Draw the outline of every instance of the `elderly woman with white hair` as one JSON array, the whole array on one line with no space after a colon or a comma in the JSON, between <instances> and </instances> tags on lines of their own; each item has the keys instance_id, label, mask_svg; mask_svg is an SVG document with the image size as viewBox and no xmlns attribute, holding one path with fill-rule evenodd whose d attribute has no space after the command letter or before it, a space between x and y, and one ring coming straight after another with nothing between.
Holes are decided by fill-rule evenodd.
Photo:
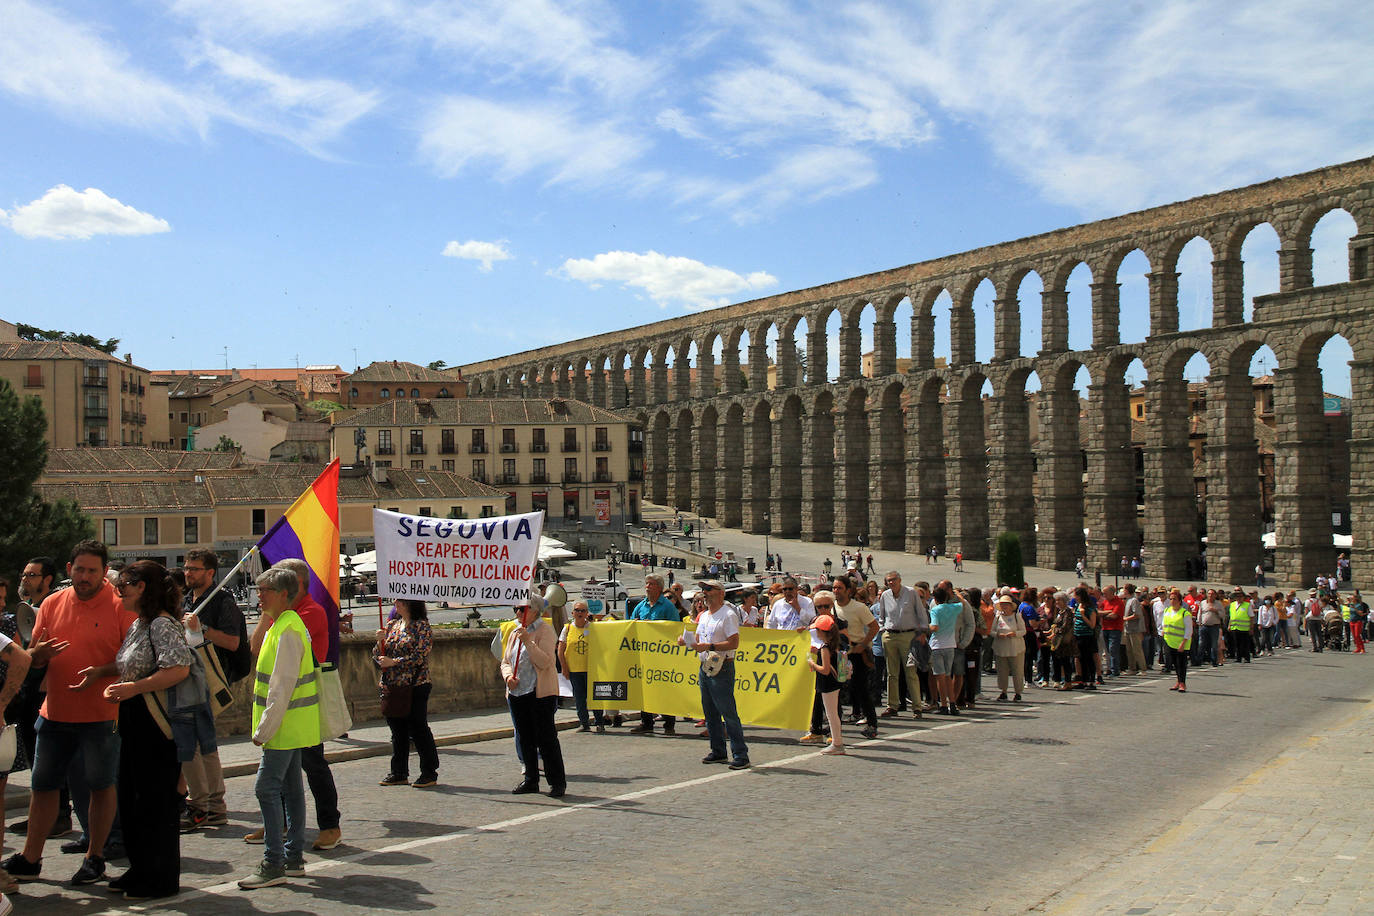
<instances>
[{"instance_id":1,"label":"elderly woman with white hair","mask_svg":"<svg viewBox=\"0 0 1374 916\"><path fill-rule=\"evenodd\" d=\"M562 797L566 791L566 776L554 717L559 694L556 664L556 638L551 625L542 619L543 600L532 593L529 604L516 608L516 625L509 635L502 655L501 668L524 770L524 778L512 791L513 795L538 792L541 762L551 798Z\"/></svg>"},{"instance_id":2,"label":"elderly woman with white hair","mask_svg":"<svg viewBox=\"0 0 1374 916\"><path fill-rule=\"evenodd\" d=\"M1008 594L998 595L995 604L995 614L991 630L999 691L998 701L1006 701L1009 674L1013 681L1014 687L1013 701L1020 703L1024 686L1025 622L1018 610L1017 602Z\"/></svg>"}]
</instances>

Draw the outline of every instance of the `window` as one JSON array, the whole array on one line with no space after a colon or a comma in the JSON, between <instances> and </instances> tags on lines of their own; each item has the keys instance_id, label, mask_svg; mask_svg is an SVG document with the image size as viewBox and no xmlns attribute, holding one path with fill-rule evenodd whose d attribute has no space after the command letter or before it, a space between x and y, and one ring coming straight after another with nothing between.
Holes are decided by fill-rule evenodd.
<instances>
[{"instance_id":1,"label":"window","mask_svg":"<svg viewBox=\"0 0 1374 916\"><path fill-rule=\"evenodd\" d=\"M349 395L351 399L357 399L359 396L359 389L355 387L351 387L350 390Z\"/></svg>"},{"instance_id":2,"label":"window","mask_svg":"<svg viewBox=\"0 0 1374 916\"><path fill-rule=\"evenodd\" d=\"M28 365L26 368L25 387L34 388L43 386L42 369L41 365Z\"/></svg>"},{"instance_id":3,"label":"window","mask_svg":"<svg viewBox=\"0 0 1374 916\"><path fill-rule=\"evenodd\" d=\"M441 439L440 452L443 454L452 454L456 451L455 442L455 430L451 429L441 429Z\"/></svg>"},{"instance_id":4,"label":"window","mask_svg":"<svg viewBox=\"0 0 1374 916\"><path fill-rule=\"evenodd\" d=\"M388 460L378 460L374 462L374 466L384 468L388 468L392 467L392 461ZM397 510L390 510L393 511L399 511Z\"/></svg>"},{"instance_id":5,"label":"window","mask_svg":"<svg viewBox=\"0 0 1374 916\"><path fill-rule=\"evenodd\" d=\"M543 511L547 512L548 498L547 492L536 492L531 495L531 511Z\"/></svg>"},{"instance_id":6,"label":"window","mask_svg":"<svg viewBox=\"0 0 1374 916\"><path fill-rule=\"evenodd\" d=\"M423 430L419 429L413 429L409 431L409 454L414 455L426 453Z\"/></svg>"},{"instance_id":7,"label":"window","mask_svg":"<svg viewBox=\"0 0 1374 916\"><path fill-rule=\"evenodd\" d=\"M563 479L566 481L577 481L577 458L566 458L564 466Z\"/></svg>"},{"instance_id":8,"label":"window","mask_svg":"<svg viewBox=\"0 0 1374 916\"><path fill-rule=\"evenodd\" d=\"M384 387L380 389L379 396L382 399L390 399L390 393L389 389Z\"/></svg>"},{"instance_id":9,"label":"window","mask_svg":"<svg viewBox=\"0 0 1374 916\"><path fill-rule=\"evenodd\" d=\"M607 427L597 427L595 430L595 439L594 450L603 452L610 450L609 437L609 431Z\"/></svg>"},{"instance_id":10,"label":"window","mask_svg":"<svg viewBox=\"0 0 1374 916\"><path fill-rule=\"evenodd\" d=\"M441 463L441 469L444 471L451 472L455 472L455 461L452 459L443 459Z\"/></svg>"},{"instance_id":11,"label":"window","mask_svg":"<svg viewBox=\"0 0 1374 916\"><path fill-rule=\"evenodd\" d=\"M515 514L517 510L517 494L514 492L508 492L506 497L505 508L506 515Z\"/></svg>"},{"instance_id":12,"label":"window","mask_svg":"<svg viewBox=\"0 0 1374 916\"><path fill-rule=\"evenodd\" d=\"M492 505L482 505L481 516L483 518L494 517L496 513Z\"/></svg>"},{"instance_id":13,"label":"window","mask_svg":"<svg viewBox=\"0 0 1374 916\"><path fill-rule=\"evenodd\" d=\"M418 388L412 388L410 394L411 398L420 398L420 392Z\"/></svg>"},{"instance_id":14,"label":"window","mask_svg":"<svg viewBox=\"0 0 1374 916\"><path fill-rule=\"evenodd\" d=\"M515 459L511 459L507 458L502 460L502 472L505 477L514 477L516 473L516 464Z\"/></svg>"},{"instance_id":15,"label":"window","mask_svg":"<svg viewBox=\"0 0 1374 916\"><path fill-rule=\"evenodd\" d=\"M102 540L108 546L115 546L118 542L118 520L114 518L108 518L103 520L102 525Z\"/></svg>"},{"instance_id":16,"label":"window","mask_svg":"<svg viewBox=\"0 0 1374 916\"><path fill-rule=\"evenodd\" d=\"M484 459L474 459L472 462L472 478L478 481L485 482L486 476Z\"/></svg>"},{"instance_id":17,"label":"window","mask_svg":"<svg viewBox=\"0 0 1374 916\"><path fill-rule=\"evenodd\" d=\"M501 450L502 452L513 453L518 450L516 445L515 432L515 428L503 428Z\"/></svg>"},{"instance_id":18,"label":"window","mask_svg":"<svg viewBox=\"0 0 1374 916\"><path fill-rule=\"evenodd\" d=\"M377 435L377 455L390 455L394 454L390 429L379 429Z\"/></svg>"},{"instance_id":19,"label":"window","mask_svg":"<svg viewBox=\"0 0 1374 916\"><path fill-rule=\"evenodd\" d=\"M432 507L428 506L421 506L418 511L418 516L428 517L432 517L433 515Z\"/></svg>"},{"instance_id":20,"label":"window","mask_svg":"<svg viewBox=\"0 0 1374 916\"><path fill-rule=\"evenodd\" d=\"M397 388L394 395L396 399L401 399L405 397L405 390L402 388Z\"/></svg>"},{"instance_id":21,"label":"window","mask_svg":"<svg viewBox=\"0 0 1374 916\"><path fill-rule=\"evenodd\" d=\"M563 447L564 452L578 451L577 431L576 427L565 428L564 434Z\"/></svg>"},{"instance_id":22,"label":"window","mask_svg":"<svg viewBox=\"0 0 1374 916\"><path fill-rule=\"evenodd\" d=\"M533 470L530 483L547 483L546 459L540 458L533 459Z\"/></svg>"},{"instance_id":23,"label":"window","mask_svg":"<svg viewBox=\"0 0 1374 916\"><path fill-rule=\"evenodd\" d=\"M595 471L595 478L596 482L609 482L611 478L609 470L609 459L603 456L596 458Z\"/></svg>"},{"instance_id":24,"label":"window","mask_svg":"<svg viewBox=\"0 0 1374 916\"><path fill-rule=\"evenodd\" d=\"M188 423L188 412L182 411L180 415L180 423Z\"/></svg>"},{"instance_id":25,"label":"window","mask_svg":"<svg viewBox=\"0 0 1374 916\"><path fill-rule=\"evenodd\" d=\"M545 434L544 428L532 428L532 438L531 451L536 452L547 452L548 449Z\"/></svg>"},{"instance_id":26,"label":"window","mask_svg":"<svg viewBox=\"0 0 1374 916\"><path fill-rule=\"evenodd\" d=\"M471 453L478 454L486 452L485 435L485 429L477 428L471 431Z\"/></svg>"},{"instance_id":27,"label":"window","mask_svg":"<svg viewBox=\"0 0 1374 916\"><path fill-rule=\"evenodd\" d=\"M158 518L144 518L143 528L144 530L143 541L144 545L158 545Z\"/></svg>"},{"instance_id":28,"label":"window","mask_svg":"<svg viewBox=\"0 0 1374 916\"><path fill-rule=\"evenodd\" d=\"M265 519L266 514L264 509L252 509L251 535L261 535L265 533L266 526Z\"/></svg>"},{"instance_id":29,"label":"window","mask_svg":"<svg viewBox=\"0 0 1374 916\"><path fill-rule=\"evenodd\" d=\"M461 519L467 517L465 509L462 506L450 506L449 518Z\"/></svg>"},{"instance_id":30,"label":"window","mask_svg":"<svg viewBox=\"0 0 1374 916\"><path fill-rule=\"evenodd\" d=\"M424 459L412 459L410 462L410 469L415 470L423 470L424 466Z\"/></svg>"},{"instance_id":31,"label":"window","mask_svg":"<svg viewBox=\"0 0 1374 916\"><path fill-rule=\"evenodd\" d=\"M438 391L436 396L439 398L450 398L450 393L446 387L441 387Z\"/></svg>"},{"instance_id":32,"label":"window","mask_svg":"<svg viewBox=\"0 0 1374 916\"><path fill-rule=\"evenodd\" d=\"M1138 419L1142 419L1144 416L1144 403L1138 403L1135 408L1135 417Z\"/></svg>"},{"instance_id":33,"label":"window","mask_svg":"<svg viewBox=\"0 0 1374 916\"><path fill-rule=\"evenodd\" d=\"M184 519L184 530L183 543L188 544L195 544L199 542L199 518L196 516L189 516Z\"/></svg>"}]
</instances>

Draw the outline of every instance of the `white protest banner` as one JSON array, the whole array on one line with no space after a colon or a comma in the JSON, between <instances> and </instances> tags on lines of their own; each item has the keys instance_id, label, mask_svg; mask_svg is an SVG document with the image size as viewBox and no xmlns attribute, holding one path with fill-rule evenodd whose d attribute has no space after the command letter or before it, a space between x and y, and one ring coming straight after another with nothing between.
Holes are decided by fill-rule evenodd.
<instances>
[{"instance_id":1,"label":"white protest banner","mask_svg":"<svg viewBox=\"0 0 1374 916\"><path fill-rule=\"evenodd\" d=\"M374 509L374 536L376 552L378 594L383 597L511 606L527 603L535 570L544 516L542 511L518 515L471 519L439 519Z\"/></svg>"}]
</instances>

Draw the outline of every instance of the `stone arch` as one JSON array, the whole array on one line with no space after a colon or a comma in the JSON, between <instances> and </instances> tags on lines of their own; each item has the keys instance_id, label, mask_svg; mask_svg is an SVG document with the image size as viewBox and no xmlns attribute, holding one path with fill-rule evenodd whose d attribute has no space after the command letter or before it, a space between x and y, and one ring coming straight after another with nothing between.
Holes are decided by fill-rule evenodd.
<instances>
[{"instance_id":1,"label":"stone arch","mask_svg":"<svg viewBox=\"0 0 1374 916\"><path fill-rule=\"evenodd\" d=\"M695 341L697 382L693 395L699 398L714 398L719 390L718 370L719 365L716 359L716 344L722 340L721 332L713 327L705 330Z\"/></svg>"},{"instance_id":2,"label":"stone arch","mask_svg":"<svg viewBox=\"0 0 1374 916\"><path fill-rule=\"evenodd\" d=\"M943 552L946 545L946 504L947 490L945 456L944 406L948 381L942 372L927 372L912 384L916 392L915 410L908 414L909 438L914 440L908 478L908 499L907 514L909 551L924 552L932 548Z\"/></svg>"},{"instance_id":3,"label":"stone arch","mask_svg":"<svg viewBox=\"0 0 1374 916\"><path fill-rule=\"evenodd\" d=\"M909 294L914 306L912 337L912 371L933 369L935 365L936 335L936 318L934 313L936 304L943 294L953 302L953 294L942 284L937 283L918 289L912 290Z\"/></svg>"},{"instance_id":4,"label":"stone arch","mask_svg":"<svg viewBox=\"0 0 1374 916\"><path fill-rule=\"evenodd\" d=\"M798 538L802 532L802 505L803 471L800 457L806 447L803 437L804 407L800 394L792 393L783 399L780 417L775 429L779 460L775 462L776 476L773 489L773 530L781 537Z\"/></svg>"},{"instance_id":5,"label":"stone arch","mask_svg":"<svg viewBox=\"0 0 1374 916\"><path fill-rule=\"evenodd\" d=\"M1018 535L1023 558L1028 565L1037 563L1035 521L1033 430L1026 387L1030 376L1034 373L1032 360L1022 359L995 367L990 372L993 393L987 425L989 434L987 446L990 478L995 489L1000 481L1001 496L989 500L988 552L994 556L996 538L1004 531Z\"/></svg>"},{"instance_id":6,"label":"stone arch","mask_svg":"<svg viewBox=\"0 0 1374 916\"><path fill-rule=\"evenodd\" d=\"M743 528L743 470L746 466L745 442L746 438L745 409L739 398L729 400L725 413L725 422L721 425L722 457L722 467L728 470L721 478L721 493L722 501L718 511L719 520L725 527Z\"/></svg>"},{"instance_id":7,"label":"stone arch","mask_svg":"<svg viewBox=\"0 0 1374 916\"><path fill-rule=\"evenodd\" d=\"M873 458L870 473L876 503L869 510L875 545L889 550L902 550L906 541L906 442L905 387L901 381L892 381L876 393L876 409L870 413L870 440Z\"/></svg>"},{"instance_id":8,"label":"stone arch","mask_svg":"<svg viewBox=\"0 0 1374 916\"><path fill-rule=\"evenodd\" d=\"M775 520L772 516L772 477L774 469L773 406L768 396L754 398L749 414L749 428L745 444L746 452L745 473L750 487L744 497L745 530L755 534L773 533Z\"/></svg>"},{"instance_id":9,"label":"stone arch","mask_svg":"<svg viewBox=\"0 0 1374 916\"><path fill-rule=\"evenodd\" d=\"M683 408L677 413L673 435L673 471L671 480L672 488L670 495L671 505L681 511L691 511L693 507L692 473L693 463L690 458L693 452L694 436L697 426L693 413L689 408Z\"/></svg>"},{"instance_id":10,"label":"stone arch","mask_svg":"<svg viewBox=\"0 0 1374 916\"><path fill-rule=\"evenodd\" d=\"M692 456L692 467L695 478L694 492L699 515L714 518L718 516L719 478L729 473L727 469L722 467L719 458L722 444L718 412L715 404L709 402L701 410L695 441L696 448Z\"/></svg>"},{"instance_id":11,"label":"stone arch","mask_svg":"<svg viewBox=\"0 0 1374 916\"><path fill-rule=\"evenodd\" d=\"M830 357L833 352L838 358L838 339L833 350L830 345L828 328L832 315L841 314L838 307L834 302L826 301L815 306L807 314L807 367L806 380L808 385L826 385L836 376L830 370Z\"/></svg>"},{"instance_id":12,"label":"stone arch","mask_svg":"<svg viewBox=\"0 0 1374 916\"><path fill-rule=\"evenodd\" d=\"M1105 321L1110 320L1111 309L1117 306L1114 285L1103 286L1100 292L1103 299L1099 304L1099 287L1093 279L1099 275L1093 264L1083 257L1075 255L1047 266L1041 271L1042 283L1041 306L1042 312L1041 353L1052 353L1065 351L1069 348L1070 324L1068 287L1070 278L1080 265L1088 272L1093 301L1092 314L1097 315L1101 309Z\"/></svg>"},{"instance_id":13,"label":"stone arch","mask_svg":"<svg viewBox=\"0 0 1374 916\"><path fill-rule=\"evenodd\" d=\"M828 390L822 389L816 392L808 413L803 413L804 439L801 455L803 497L802 538L815 542L827 542L833 540L835 507L834 495L835 437L834 395Z\"/></svg>"},{"instance_id":14,"label":"stone arch","mask_svg":"<svg viewBox=\"0 0 1374 916\"><path fill-rule=\"evenodd\" d=\"M869 534L869 434L867 392L863 385L852 385L843 397L843 410L837 416L837 425L842 431L837 447L837 465L835 469L836 498L835 539L844 545L856 545L861 537L867 538Z\"/></svg>"},{"instance_id":15,"label":"stone arch","mask_svg":"<svg viewBox=\"0 0 1374 916\"><path fill-rule=\"evenodd\" d=\"M1038 364L1037 369L1042 386L1037 395L1037 422L1035 495L1038 532L1036 538L1037 562L1058 569L1072 568L1080 558L1088 558L1083 531L1085 515L1085 455L1080 423L1081 405L1075 383L1080 371L1086 370L1091 378L1092 370L1080 353L1068 353Z\"/></svg>"},{"instance_id":16,"label":"stone arch","mask_svg":"<svg viewBox=\"0 0 1374 916\"><path fill-rule=\"evenodd\" d=\"M671 438L671 428L672 420L667 409L660 409L653 414L652 424L646 427L646 450L648 459L646 470L646 488L650 501L662 505L668 505Z\"/></svg>"},{"instance_id":17,"label":"stone arch","mask_svg":"<svg viewBox=\"0 0 1374 916\"><path fill-rule=\"evenodd\" d=\"M988 525L988 465L982 392L989 380L980 367L973 367L953 377L950 384L951 396L945 405L947 502L946 541L951 554L960 550L967 559L985 559L988 555L987 533Z\"/></svg>"}]
</instances>

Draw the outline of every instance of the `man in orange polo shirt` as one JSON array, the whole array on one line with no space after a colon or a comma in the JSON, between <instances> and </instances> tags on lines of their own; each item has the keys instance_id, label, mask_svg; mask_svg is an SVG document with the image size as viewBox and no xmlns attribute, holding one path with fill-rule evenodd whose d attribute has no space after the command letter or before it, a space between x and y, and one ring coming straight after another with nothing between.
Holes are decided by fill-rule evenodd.
<instances>
[{"instance_id":1,"label":"man in orange polo shirt","mask_svg":"<svg viewBox=\"0 0 1374 916\"><path fill-rule=\"evenodd\" d=\"M103 878L105 861L101 856L117 808L116 785L121 741L115 725L119 706L103 699L104 688L116 681L115 677L89 679L88 669L112 663L136 614L125 610L114 588L107 582L108 550L102 542L90 540L76 544L67 568L73 587L50 595L38 610L29 652L35 667L47 666L47 696L40 709L35 756L31 777L31 799L25 847L4 861L4 869L20 880L33 879L40 873L43 847L57 814L59 791L65 782L69 764L80 753L90 791L87 855L71 883L88 885Z\"/></svg>"}]
</instances>

